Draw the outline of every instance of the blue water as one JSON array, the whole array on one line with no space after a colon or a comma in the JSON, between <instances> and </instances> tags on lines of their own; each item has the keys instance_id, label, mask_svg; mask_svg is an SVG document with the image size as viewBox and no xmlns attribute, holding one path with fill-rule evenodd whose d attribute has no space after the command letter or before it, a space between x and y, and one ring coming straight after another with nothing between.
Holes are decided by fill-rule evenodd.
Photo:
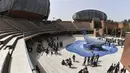
<instances>
[{"instance_id":1,"label":"blue water","mask_svg":"<svg viewBox=\"0 0 130 73\"><path fill-rule=\"evenodd\" d=\"M103 49L99 48L94 48L94 50L90 50L90 46L92 46L90 44L86 44L86 42L82 40L79 40L75 42L66 46L66 49L71 52L77 53L79 55L85 57L83 56L89 57L87 56L92 56L93 54L97 55L98 54L100 56L104 56L110 54L116 53L118 50L116 46L114 45L110 45L110 46L106 44L105 44L101 46L102 48ZM99 51L99 49L100 49L100 50Z\"/></svg>"}]
</instances>

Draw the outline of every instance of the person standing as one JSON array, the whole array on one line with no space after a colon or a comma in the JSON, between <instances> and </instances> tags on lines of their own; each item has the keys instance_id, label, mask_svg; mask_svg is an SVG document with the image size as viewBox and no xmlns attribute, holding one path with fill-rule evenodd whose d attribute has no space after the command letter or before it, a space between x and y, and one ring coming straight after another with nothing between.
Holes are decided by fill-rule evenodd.
<instances>
[{"instance_id":1,"label":"person standing","mask_svg":"<svg viewBox=\"0 0 130 73\"><path fill-rule=\"evenodd\" d=\"M108 73L112 73L113 66L113 62L112 64L109 68L107 72Z\"/></svg>"},{"instance_id":2,"label":"person standing","mask_svg":"<svg viewBox=\"0 0 130 73\"><path fill-rule=\"evenodd\" d=\"M91 65L93 65L93 61L94 61L95 54L94 53L91 59Z\"/></svg>"},{"instance_id":3,"label":"person standing","mask_svg":"<svg viewBox=\"0 0 130 73\"><path fill-rule=\"evenodd\" d=\"M90 63L90 57L88 57L87 64L88 66Z\"/></svg>"},{"instance_id":4,"label":"person standing","mask_svg":"<svg viewBox=\"0 0 130 73\"><path fill-rule=\"evenodd\" d=\"M75 55L72 56L73 62L75 62Z\"/></svg>"},{"instance_id":5,"label":"person standing","mask_svg":"<svg viewBox=\"0 0 130 73\"><path fill-rule=\"evenodd\" d=\"M114 65L111 72L114 72L115 73L116 65L115 63Z\"/></svg>"},{"instance_id":6,"label":"person standing","mask_svg":"<svg viewBox=\"0 0 130 73\"><path fill-rule=\"evenodd\" d=\"M59 37L57 35L57 40L59 40Z\"/></svg>"},{"instance_id":7,"label":"person standing","mask_svg":"<svg viewBox=\"0 0 130 73\"><path fill-rule=\"evenodd\" d=\"M84 60L83 65L85 65L86 61L86 57L84 57Z\"/></svg>"},{"instance_id":8,"label":"person standing","mask_svg":"<svg viewBox=\"0 0 130 73\"><path fill-rule=\"evenodd\" d=\"M60 42L60 47L63 47L63 42Z\"/></svg>"},{"instance_id":9,"label":"person standing","mask_svg":"<svg viewBox=\"0 0 130 73\"><path fill-rule=\"evenodd\" d=\"M118 62L116 66L117 72L119 71L120 67L120 63Z\"/></svg>"},{"instance_id":10,"label":"person standing","mask_svg":"<svg viewBox=\"0 0 130 73\"><path fill-rule=\"evenodd\" d=\"M121 69L121 73L126 73L126 71L125 66Z\"/></svg>"},{"instance_id":11,"label":"person standing","mask_svg":"<svg viewBox=\"0 0 130 73\"><path fill-rule=\"evenodd\" d=\"M53 55L53 51L51 51L51 57Z\"/></svg>"},{"instance_id":12,"label":"person standing","mask_svg":"<svg viewBox=\"0 0 130 73\"><path fill-rule=\"evenodd\" d=\"M120 72L121 73L123 73L124 69L123 67Z\"/></svg>"},{"instance_id":13,"label":"person standing","mask_svg":"<svg viewBox=\"0 0 130 73\"><path fill-rule=\"evenodd\" d=\"M98 53L97 58L97 63L98 61L100 56L99 55Z\"/></svg>"},{"instance_id":14,"label":"person standing","mask_svg":"<svg viewBox=\"0 0 130 73\"><path fill-rule=\"evenodd\" d=\"M49 53L49 51L47 47L46 52L46 57Z\"/></svg>"},{"instance_id":15,"label":"person standing","mask_svg":"<svg viewBox=\"0 0 130 73\"><path fill-rule=\"evenodd\" d=\"M87 66L85 66L85 69L84 67L83 73L89 73Z\"/></svg>"},{"instance_id":16,"label":"person standing","mask_svg":"<svg viewBox=\"0 0 130 73\"><path fill-rule=\"evenodd\" d=\"M121 48L123 48L124 42L125 41L121 40Z\"/></svg>"},{"instance_id":17,"label":"person standing","mask_svg":"<svg viewBox=\"0 0 130 73\"><path fill-rule=\"evenodd\" d=\"M84 73L89 73L88 70L85 69L83 72Z\"/></svg>"},{"instance_id":18,"label":"person standing","mask_svg":"<svg viewBox=\"0 0 130 73\"><path fill-rule=\"evenodd\" d=\"M117 67L116 66L115 71L114 73L118 73L118 71L119 71Z\"/></svg>"},{"instance_id":19,"label":"person standing","mask_svg":"<svg viewBox=\"0 0 130 73\"><path fill-rule=\"evenodd\" d=\"M42 73L41 72L38 66L37 65L35 66L38 73Z\"/></svg>"},{"instance_id":20,"label":"person standing","mask_svg":"<svg viewBox=\"0 0 130 73\"><path fill-rule=\"evenodd\" d=\"M68 64L71 69L72 63L71 58L69 58Z\"/></svg>"},{"instance_id":21,"label":"person standing","mask_svg":"<svg viewBox=\"0 0 130 73\"><path fill-rule=\"evenodd\" d=\"M77 73L83 73L83 69L82 69Z\"/></svg>"},{"instance_id":22,"label":"person standing","mask_svg":"<svg viewBox=\"0 0 130 73\"><path fill-rule=\"evenodd\" d=\"M126 69L124 67L124 73L126 73Z\"/></svg>"}]
</instances>

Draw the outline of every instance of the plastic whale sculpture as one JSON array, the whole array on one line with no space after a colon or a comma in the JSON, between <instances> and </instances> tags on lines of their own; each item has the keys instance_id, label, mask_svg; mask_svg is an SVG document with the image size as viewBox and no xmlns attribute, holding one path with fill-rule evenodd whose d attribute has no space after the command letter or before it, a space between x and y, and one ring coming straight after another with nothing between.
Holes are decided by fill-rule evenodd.
<instances>
[{"instance_id":1,"label":"plastic whale sculpture","mask_svg":"<svg viewBox=\"0 0 130 73\"><path fill-rule=\"evenodd\" d=\"M108 54L112 54L118 51L117 47L113 44L107 43L105 43L105 41L100 40L93 38L87 36L86 33L86 29L83 29L82 32L84 36L84 39L86 40L80 40L73 42L75 43L69 44L66 46L66 50L70 51L71 52L77 53L79 55L84 57L85 55L85 57L92 56L93 56L93 54L101 56L104 56Z\"/></svg>"},{"instance_id":2,"label":"plastic whale sculpture","mask_svg":"<svg viewBox=\"0 0 130 73\"><path fill-rule=\"evenodd\" d=\"M88 37L89 36L85 35L85 40L87 44L90 44L96 46L94 47L99 47L103 45L104 43L105 45L105 41L100 40Z\"/></svg>"},{"instance_id":3,"label":"plastic whale sculpture","mask_svg":"<svg viewBox=\"0 0 130 73\"><path fill-rule=\"evenodd\" d=\"M92 56L93 56L93 54L101 56L104 56L108 54L112 54L118 51L117 47L113 44L105 43L105 41L100 40L89 37L86 35L84 37L85 40L79 40L71 44L69 44L66 46L66 50L68 50L68 51L76 53L81 56L87 56L85 57Z\"/></svg>"}]
</instances>

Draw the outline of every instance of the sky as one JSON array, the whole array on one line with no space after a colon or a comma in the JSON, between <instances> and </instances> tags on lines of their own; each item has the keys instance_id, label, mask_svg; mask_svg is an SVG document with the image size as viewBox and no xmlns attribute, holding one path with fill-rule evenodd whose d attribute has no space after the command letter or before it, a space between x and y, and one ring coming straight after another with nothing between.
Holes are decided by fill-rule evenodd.
<instances>
[{"instance_id":1,"label":"sky","mask_svg":"<svg viewBox=\"0 0 130 73\"><path fill-rule=\"evenodd\" d=\"M50 11L49 20L52 20L59 19L59 18L65 21L71 21L72 19L73 14L79 11L89 9L94 9L102 11L106 13L108 17L108 19L111 19L115 21L121 21L125 19L130 19L130 0L50 0Z\"/></svg>"}]
</instances>

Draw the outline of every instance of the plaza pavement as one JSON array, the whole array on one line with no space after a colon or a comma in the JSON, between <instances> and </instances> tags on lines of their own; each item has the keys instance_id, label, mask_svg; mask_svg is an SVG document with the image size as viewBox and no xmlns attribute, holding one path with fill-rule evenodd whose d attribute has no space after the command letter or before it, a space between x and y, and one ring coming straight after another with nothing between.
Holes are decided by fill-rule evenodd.
<instances>
[{"instance_id":1,"label":"plaza pavement","mask_svg":"<svg viewBox=\"0 0 130 73\"><path fill-rule=\"evenodd\" d=\"M45 52L43 55L40 55L39 53L39 55L35 53L36 52L30 54L31 58L34 64L37 61L44 70L40 70L43 72L47 71L45 72L50 73L78 73L79 70L85 67L83 65L82 67L83 60L84 62L84 57L80 56L76 54L75 53L76 57L76 61L78 62L74 62L72 66L72 68L66 67L68 66L63 66L61 65L61 61L64 59L71 58L74 53L70 52L68 52L65 48L65 46L68 44L72 43L77 40L84 40L84 39L83 35L73 35L73 37L63 37L63 36L59 38L59 39L63 41L64 47L64 48L61 48L60 52L59 50L60 55L53 55L51 56L50 54L46 56ZM109 68L112 63L115 64L116 64L120 61L123 50L124 49L119 46L117 46L118 50L116 53L107 55L99 58L99 65L98 67L94 67L88 66L89 73L107 73L108 68ZM122 68L122 64L121 67L119 68ZM129 73L128 71L127 73ZM36 47L35 48L36 50Z\"/></svg>"}]
</instances>

